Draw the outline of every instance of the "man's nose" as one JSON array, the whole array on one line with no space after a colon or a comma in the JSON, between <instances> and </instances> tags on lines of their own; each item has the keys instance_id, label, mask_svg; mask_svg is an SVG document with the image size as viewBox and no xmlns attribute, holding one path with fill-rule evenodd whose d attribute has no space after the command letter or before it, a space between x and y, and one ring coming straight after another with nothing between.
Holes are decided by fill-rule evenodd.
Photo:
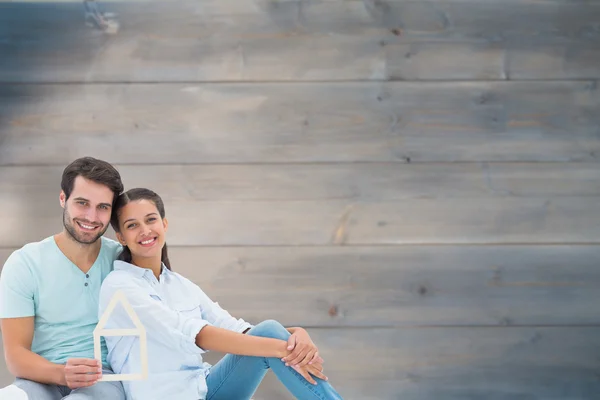
<instances>
[{"instance_id":1,"label":"man's nose","mask_svg":"<svg viewBox=\"0 0 600 400\"><path fill-rule=\"evenodd\" d=\"M96 209L92 208L88 208L88 209L85 214L85 217L87 221L92 222L96 222L97 220L97 213Z\"/></svg>"}]
</instances>

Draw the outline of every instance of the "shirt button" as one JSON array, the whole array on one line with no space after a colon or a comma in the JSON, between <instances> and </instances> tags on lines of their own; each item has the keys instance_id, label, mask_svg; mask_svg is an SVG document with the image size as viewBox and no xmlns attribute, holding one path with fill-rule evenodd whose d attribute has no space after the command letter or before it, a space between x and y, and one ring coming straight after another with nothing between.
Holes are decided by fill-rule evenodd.
<instances>
[{"instance_id":1,"label":"shirt button","mask_svg":"<svg viewBox=\"0 0 600 400\"><path fill-rule=\"evenodd\" d=\"M89 278L89 274L86 274L86 278Z\"/></svg>"},{"instance_id":2,"label":"shirt button","mask_svg":"<svg viewBox=\"0 0 600 400\"><path fill-rule=\"evenodd\" d=\"M88 286L88 283L87 282L83 285Z\"/></svg>"}]
</instances>

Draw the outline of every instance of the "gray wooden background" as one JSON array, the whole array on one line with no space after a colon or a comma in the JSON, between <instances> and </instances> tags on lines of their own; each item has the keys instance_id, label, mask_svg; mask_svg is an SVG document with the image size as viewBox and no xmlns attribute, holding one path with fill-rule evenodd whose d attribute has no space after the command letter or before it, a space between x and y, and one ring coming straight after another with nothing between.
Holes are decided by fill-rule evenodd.
<instances>
[{"instance_id":1,"label":"gray wooden background","mask_svg":"<svg viewBox=\"0 0 600 400\"><path fill-rule=\"evenodd\" d=\"M325 359L326 372L345 399L600 399L600 90L600 1L536 0L195 0L107 2L104 8L119 14L120 31L111 37L84 27L81 2L0 1L0 262L17 247L60 231L59 180L63 167L77 156L90 155L114 162L128 187L146 186L163 195L171 222L169 242L175 269L189 277L234 314L254 322L269 318L309 328ZM275 378L270 375L255 399L290 399ZM0 385L12 379L1 365Z\"/></svg>"}]
</instances>

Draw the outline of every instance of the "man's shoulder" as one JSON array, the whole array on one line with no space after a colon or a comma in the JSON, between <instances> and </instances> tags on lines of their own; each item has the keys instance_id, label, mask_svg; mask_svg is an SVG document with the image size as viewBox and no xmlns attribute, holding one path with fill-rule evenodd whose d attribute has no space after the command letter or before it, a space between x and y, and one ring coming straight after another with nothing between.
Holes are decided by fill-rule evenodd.
<instances>
[{"instance_id":1,"label":"man's shoulder","mask_svg":"<svg viewBox=\"0 0 600 400\"><path fill-rule=\"evenodd\" d=\"M50 251L52 251L52 244L53 237L49 237L42 240L35 242L30 242L15 250L10 254L6 262L8 264L13 262L34 263L38 260L44 257Z\"/></svg>"},{"instance_id":2,"label":"man's shoulder","mask_svg":"<svg viewBox=\"0 0 600 400\"><path fill-rule=\"evenodd\" d=\"M49 237L37 242L30 242L15 250L9 255L2 267L2 280L8 282L14 283L15 280L23 282L30 281L32 277L39 274L40 268L44 261L52 256L53 237Z\"/></svg>"},{"instance_id":3,"label":"man's shoulder","mask_svg":"<svg viewBox=\"0 0 600 400\"><path fill-rule=\"evenodd\" d=\"M103 236L102 239L101 237L103 247L107 248L107 253L109 256L111 264L112 266L112 263L117 257L122 250L122 245L118 242L112 239Z\"/></svg>"}]
</instances>

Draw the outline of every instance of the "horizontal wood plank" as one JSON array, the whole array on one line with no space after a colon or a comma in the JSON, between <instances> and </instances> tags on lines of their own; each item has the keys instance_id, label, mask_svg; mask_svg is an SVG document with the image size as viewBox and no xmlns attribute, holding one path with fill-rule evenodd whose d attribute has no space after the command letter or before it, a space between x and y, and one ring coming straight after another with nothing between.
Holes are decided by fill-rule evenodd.
<instances>
[{"instance_id":1,"label":"horizontal wood plank","mask_svg":"<svg viewBox=\"0 0 600 400\"><path fill-rule=\"evenodd\" d=\"M325 372L344 399L352 400L411 399L419 400L437 398L460 400L467 398L514 399L593 399L600 389L596 351L600 343L600 328L552 328L540 327L536 328L431 328L409 329L311 329L310 332L325 361ZM259 389L254 398L274 398L293 399L275 379L270 378ZM0 375L0 384L8 384L12 380L5 369ZM208 359L213 363L218 359L218 355L209 355Z\"/></svg>"},{"instance_id":2,"label":"horizontal wood plank","mask_svg":"<svg viewBox=\"0 0 600 400\"><path fill-rule=\"evenodd\" d=\"M600 152L599 124L600 92L594 82L413 83L229 84L211 85L151 84L129 85L0 85L0 165L65 165L77 156L92 155L116 163L138 164L189 163L317 162L366 161L406 162L457 161L572 161L597 160Z\"/></svg>"},{"instance_id":3,"label":"horizontal wood plank","mask_svg":"<svg viewBox=\"0 0 600 400\"><path fill-rule=\"evenodd\" d=\"M344 244L415 244L442 243L448 244L489 243L596 243L600 168L598 163L550 164L358 164L292 165L275 166L265 165L119 166L127 187L149 187L163 196L171 224L168 241L174 245L313 245ZM0 177L0 206L6 214L6 222L0 230L0 246L18 246L59 230L61 210L57 200L62 167L2 167Z\"/></svg>"},{"instance_id":4,"label":"horizontal wood plank","mask_svg":"<svg viewBox=\"0 0 600 400\"><path fill-rule=\"evenodd\" d=\"M600 34L595 28L600 10L598 2L508 1L501 3L476 0L436 0L425 3L418 1L377 1L373 0L327 1L262 1L243 4L231 0L222 2L212 1L201 4L186 0L175 3L168 1L130 2L124 1L106 2L101 5L109 11L118 13L122 28L119 32L136 31L143 34L153 34L159 37L164 33L178 37L195 37L200 34L229 35L235 34L242 35L257 33L276 35L310 32L321 34L347 34L380 35L383 30L405 38L430 40L451 39L501 41L517 40L521 41L545 36L546 41L595 40ZM14 2L2 3L1 23L3 35L7 32L37 34L41 33L70 36L71 32L62 28L74 28L74 33L85 30L82 21L82 8L78 2ZM390 31L397 28L400 32Z\"/></svg>"},{"instance_id":5,"label":"horizontal wood plank","mask_svg":"<svg viewBox=\"0 0 600 400\"><path fill-rule=\"evenodd\" d=\"M558 197L551 199L538 198L448 199L411 199L392 201L308 201L197 201L175 200L166 204L170 225L168 241L174 245L197 246L238 245L368 245L425 244L507 244L526 243L549 244L596 244L600 235L600 203L596 197ZM18 246L62 229L61 217L62 211L58 204L41 204L33 198L17 201L3 201L2 209L6 214L5 223L0 226L0 247Z\"/></svg>"},{"instance_id":6,"label":"horizontal wood plank","mask_svg":"<svg viewBox=\"0 0 600 400\"><path fill-rule=\"evenodd\" d=\"M154 190L167 202L178 200L195 201L212 201L333 200L337 199L358 200L393 200L426 198L433 199L461 198L532 197L551 198L569 196L600 196L600 163L476 163L456 164L416 163L410 164L388 163L283 164L279 165L257 164L243 165L114 165L119 171L126 188L143 187ZM0 201L17 204L34 192L38 201L53 205L60 190L60 181L64 167L19 166L15 167L0 167Z\"/></svg>"},{"instance_id":7,"label":"horizontal wood plank","mask_svg":"<svg viewBox=\"0 0 600 400\"><path fill-rule=\"evenodd\" d=\"M352 246L334 247L171 247L169 251L173 269L197 284L213 299L236 316L252 322L274 318L289 326L321 327L326 326L453 326L600 325L600 313L596 306L599 300L600 272L596 265L600 252L600 246L421 246L375 247ZM0 267L13 249L0 249Z\"/></svg>"},{"instance_id":8,"label":"horizontal wood plank","mask_svg":"<svg viewBox=\"0 0 600 400\"><path fill-rule=\"evenodd\" d=\"M156 38L135 35L131 38L107 42L92 40L84 43L85 32L82 37L55 40L61 44L49 47L45 41L1 46L7 53L16 57L7 57L0 61L0 81L28 83L35 82L186 82L287 81L404 80L508 80L573 79L600 79L600 45L593 43L523 45L517 44L445 42L418 42L396 39L385 33L379 38L307 34L287 37L200 38L196 39Z\"/></svg>"},{"instance_id":9,"label":"horizontal wood plank","mask_svg":"<svg viewBox=\"0 0 600 400\"><path fill-rule=\"evenodd\" d=\"M200 5L195 2L107 2L102 5L118 15L121 27L117 35L104 35L84 27L82 5L70 3L0 3L0 53L7 55L0 60L0 82L48 82L249 81L469 79L473 80L599 78L600 74L600 34L595 27L600 14L600 3L523 2L441 1L369 1L281 2L262 2L243 5L211 2Z\"/></svg>"}]
</instances>

